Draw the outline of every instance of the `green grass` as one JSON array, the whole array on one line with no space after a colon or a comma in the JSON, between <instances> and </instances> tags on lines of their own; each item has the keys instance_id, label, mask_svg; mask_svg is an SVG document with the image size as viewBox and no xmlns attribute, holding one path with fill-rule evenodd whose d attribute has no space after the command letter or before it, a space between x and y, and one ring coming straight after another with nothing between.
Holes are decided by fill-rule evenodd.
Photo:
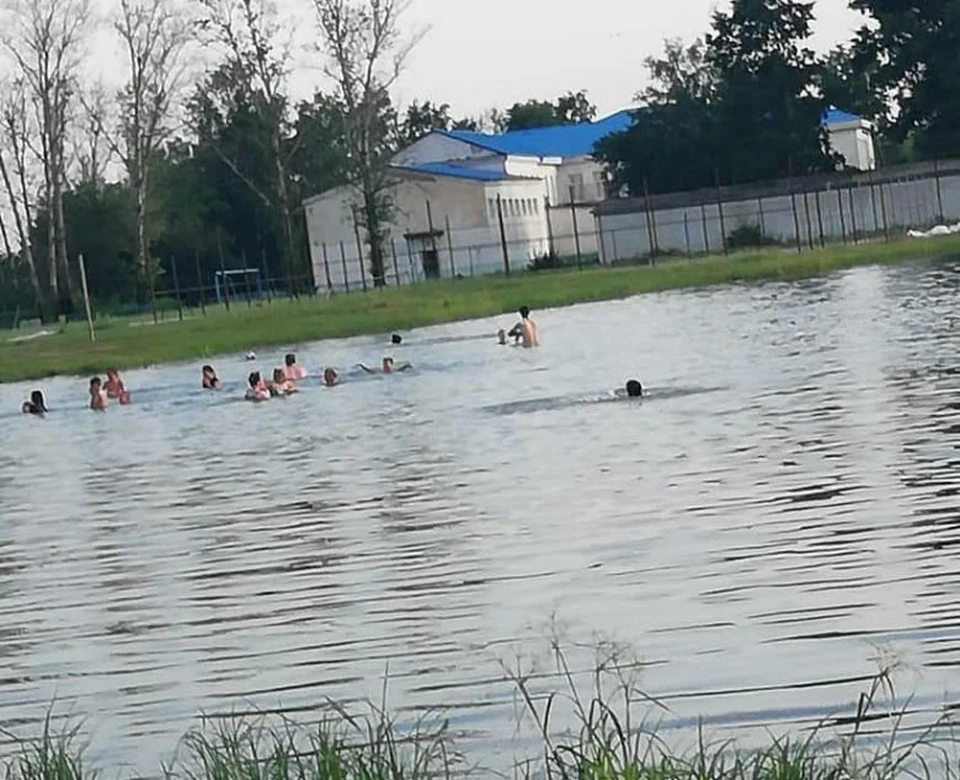
<instances>
[{"instance_id":1,"label":"green grass","mask_svg":"<svg viewBox=\"0 0 960 780\"><path fill-rule=\"evenodd\" d=\"M575 674L558 645L554 645L555 668L548 671L508 672L507 677L514 683L522 712L540 735L541 753L515 765L511 774L518 780L840 780L958 779L957 751L947 712L927 728L909 728L904 724L910 704L898 705L891 670L880 670L859 697L854 714L815 726L796 725L797 738L769 736L765 748L744 750L734 740L712 741L701 727L688 750L676 750L657 725L668 706L644 696L636 682L641 665L629 660L619 648L601 648L593 669ZM358 716L330 703L320 713L319 725L305 726L279 716L208 718L184 737L172 762L161 768L164 780L439 780L443 778L504 777L484 769L483 764L469 765L453 749L446 722L430 716L402 728L377 705ZM13 739L19 750L0 762L0 772L6 780L96 780L105 774L87 763L75 730L53 733L48 718L42 732L34 741Z\"/></svg>"},{"instance_id":2,"label":"green grass","mask_svg":"<svg viewBox=\"0 0 960 780\"><path fill-rule=\"evenodd\" d=\"M230 312L211 306L206 317L192 310L183 322L168 319L157 327L143 319L101 319L97 324L97 343L89 344L85 323L73 323L59 328L53 335L15 344L9 340L18 333L0 332L0 381L7 382L63 374L99 374L108 366L124 369L180 360L208 358L253 347L300 344L321 339L408 330L415 327L513 312L523 303L534 309L618 298L671 289L701 287L724 283L799 279L859 265L960 257L960 236L831 247L799 254L779 248L694 260L674 260L652 267L594 268L580 272L568 270L436 282L395 289L285 301L251 307L236 301Z\"/></svg>"}]
</instances>

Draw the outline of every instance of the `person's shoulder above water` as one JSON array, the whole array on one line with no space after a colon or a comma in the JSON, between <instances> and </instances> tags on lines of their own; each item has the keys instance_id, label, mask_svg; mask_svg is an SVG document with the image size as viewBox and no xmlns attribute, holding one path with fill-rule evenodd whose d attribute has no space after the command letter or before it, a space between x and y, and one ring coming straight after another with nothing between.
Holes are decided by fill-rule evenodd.
<instances>
[{"instance_id":1,"label":"person's shoulder above water","mask_svg":"<svg viewBox=\"0 0 960 780\"><path fill-rule=\"evenodd\" d=\"M48 410L46 406L45 399L42 391L38 390L31 391L30 399L24 402L21 407L21 413L39 416L43 416Z\"/></svg>"},{"instance_id":2,"label":"person's shoulder above water","mask_svg":"<svg viewBox=\"0 0 960 780\"><path fill-rule=\"evenodd\" d=\"M245 395L246 400L250 401L259 402L269 400L271 396L270 391L263 380L259 371L253 371L248 378L248 388Z\"/></svg>"},{"instance_id":3,"label":"person's shoulder above water","mask_svg":"<svg viewBox=\"0 0 960 780\"><path fill-rule=\"evenodd\" d=\"M204 365L202 368L202 388L208 390L215 390L220 388L220 380L212 366L208 365Z\"/></svg>"}]
</instances>

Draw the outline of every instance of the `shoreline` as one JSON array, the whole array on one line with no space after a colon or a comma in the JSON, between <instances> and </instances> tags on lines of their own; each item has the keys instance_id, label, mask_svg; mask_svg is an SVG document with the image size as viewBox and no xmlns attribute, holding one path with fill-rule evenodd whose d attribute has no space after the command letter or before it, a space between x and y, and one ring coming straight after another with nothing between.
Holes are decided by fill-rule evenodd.
<instances>
[{"instance_id":1,"label":"shoreline","mask_svg":"<svg viewBox=\"0 0 960 780\"><path fill-rule=\"evenodd\" d=\"M186 310L182 323L168 313L156 330L148 317L97 320L97 342L90 344L84 321L62 325L43 337L12 331L0 332L0 383L13 383L62 376L99 375L108 367L126 370L189 360L205 360L253 348L264 348L399 331L507 314L525 304L536 310L631 297L649 293L731 284L799 280L860 266L924 262L960 258L960 235L925 239L900 239L887 243L839 245L799 253L782 247L689 259L670 259L654 266L628 266L519 273L511 277L487 276L360 292L247 305L246 301L235 301L230 312L211 304L205 317L197 310Z\"/></svg>"}]
</instances>

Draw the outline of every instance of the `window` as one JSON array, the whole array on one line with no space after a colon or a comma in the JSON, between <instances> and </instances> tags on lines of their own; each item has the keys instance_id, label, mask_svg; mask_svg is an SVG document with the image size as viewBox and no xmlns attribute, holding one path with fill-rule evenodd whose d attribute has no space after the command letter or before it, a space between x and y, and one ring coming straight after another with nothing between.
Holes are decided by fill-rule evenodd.
<instances>
[{"instance_id":1,"label":"window","mask_svg":"<svg viewBox=\"0 0 960 780\"><path fill-rule=\"evenodd\" d=\"M585 200L584 183L583 173L575 173L568 176L567 196L575 202L580 202Z\"/></svg>"},{"instance_id":2,"label":"window","mask_svg":"<svg viewBox=\"0 0 960 780\"><path fill-rule=\"evenodd\" d=\"M606 197L606 192L605 181L603 171L594 171L593 175L596 193L596 198L603 201Z\"/></svg>"},{"instance_id":3,"label":"window","mask_svg":"<svg viewBox=\"0 0 960 780\"><path fill-rule=\"evenodd\" d=\"M497 215L497 204L496 199L492 198L488 198L488 203L489 215L491 219L496 219Z\"/></svg>"},{"instance_id":4,"label":"window","mask_svg":"<svg viewBox=\"0 0 960 780\"><path fill-rule=\"evenodd\" d=\"M535 198L534 200L533 198L534 209L534 213L539 216L539 200Z\"/></svg>"},{"instance_id":5,"label":"window","mask_svg":"<svg viewBox=\"0 0 960 780\"><path fill-rule=\"evenodd\" d=\"M522 216L528 216L528 208L529 206L528 199L523 199L521 202L521 208Z\"/></svg>"},{"instance_id":6,"label":"window","mask_svg":"<svg viewBox=\"0 0 960 780\"><path fill-rule=\"evenodd\" d=\"M510 215L514 217L518 215L517 203L516 199L510 199Z\"/></svg>"}]
</instances>

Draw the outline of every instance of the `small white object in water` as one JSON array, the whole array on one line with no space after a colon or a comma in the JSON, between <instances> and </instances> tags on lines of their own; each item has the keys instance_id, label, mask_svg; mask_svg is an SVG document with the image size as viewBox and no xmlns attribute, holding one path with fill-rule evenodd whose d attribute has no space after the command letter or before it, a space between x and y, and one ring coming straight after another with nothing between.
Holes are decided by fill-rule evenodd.
<instances>
[{"instance_id":1,"label":"small white object in water","mask_svg":"<svg viewBox=\"0 0 960 780\"><path fill-rule=\"evenodd\" d=\"M256 360L256 353L251 350L247 352L246 356L246 360L248 361L252 361Z\"/></svg>"}]
</instances>

